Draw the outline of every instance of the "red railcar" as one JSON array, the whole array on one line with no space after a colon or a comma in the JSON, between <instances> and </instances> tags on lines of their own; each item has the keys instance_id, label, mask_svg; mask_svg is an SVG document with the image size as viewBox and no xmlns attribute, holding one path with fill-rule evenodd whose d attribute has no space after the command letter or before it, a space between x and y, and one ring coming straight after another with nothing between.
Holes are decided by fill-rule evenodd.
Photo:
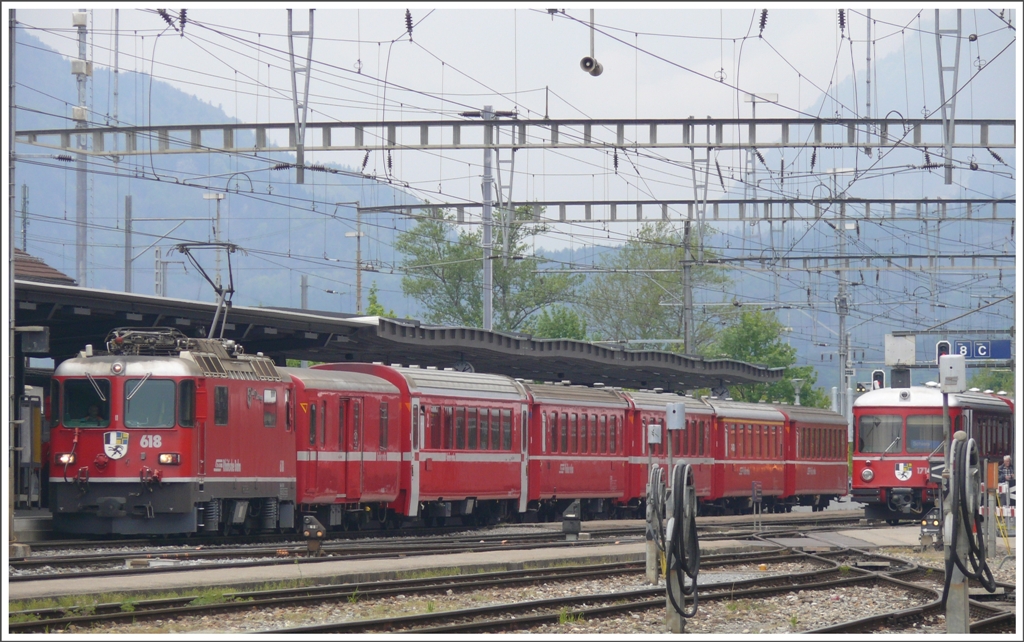
<instances>
[{"instance_id":1,"label":"red railcar","mask_svg":"<svg viewBox=\"0 0 1024 642\"><path fill-rule=\"evenodd\" d=\"M530 396L530 410L528 486L529 511L537 511L537 518L543 521L560 520L562 511L574 500L580 499L584 518L624 515L631 501L636 508L636 496L630 496L627 480L627 461L631 444L627 416L628 402L614 390L581 386L542 384L523 384Z\"/></svg>"},{"instance_id":2,"label":"red railcar","mask_svg":"<svg viewBox=\"0 0 1024 642\"><path fill-rule=\"evenodd\" d=\"M865 516L897 523L900 519L917 519L935 505L938 491L937 482L944 464L942 447L943 441L942 394L937 387L888 388L870 391L859 397L854 404L854 439L852 493L854 500L866 504ZM991 462L1001 461L1003 455L1014 453L1015 427L1012 400L995 395L975 392L948 395L951 434L961 429L978 442L980 457Z\"/></svg>"}]
</instances>

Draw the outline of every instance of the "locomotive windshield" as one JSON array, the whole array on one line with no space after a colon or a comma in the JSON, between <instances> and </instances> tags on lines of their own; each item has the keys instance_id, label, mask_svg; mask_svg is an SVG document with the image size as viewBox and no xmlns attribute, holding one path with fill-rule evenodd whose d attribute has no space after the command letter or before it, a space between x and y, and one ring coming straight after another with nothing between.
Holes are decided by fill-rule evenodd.
<instances>
[{"instance_id":1,"label":"locomotive windshield","mask_svg":"<svg viewBox=\"0 0 1024 642\"><path fill-rule=\"evenodd\" d=\"M105 427L109 425L110 414L109 412L110 384L109 380L101 378L88 379L69 379L64 382L64 405L63 424L67 427Z\"/></svg>"},{"instance_id":2,"label":"locomotive windshield","mask_svg":"<svg viewBox=\"0 0 1024 642\"><path fill-rule=\"evenodd\" d=\"M860 453L881 453L892 450L893 444L900 439L902 428L902 418L897 415L862 415L858 424L858 448Z\"/></svg>"},{"instance_id":3,"label":"locomotive windshield","mask_svg":"<svg viewBox=\"0 0 1024 642\"><path fill-rule=\"evenodd\" d=\"M941 416L933 415L920 415L916 416L908 416L906 422L907 433L906 446L907 452L923 452L930 453L936 450L942 442L943 436L943 421Z\"/></svg>"},{"instance_id":4,"label":"locomotive windshield","mask_svg":"<svg viewBox=\"0 0 1024 642\"><path fill-rule=\"evenodd\" d=\"M125 385L125 415L124 424L126 428L169 428L174 426L175 416L174 412L175 404L175 382L170 380L156 380L145 378L126 380Z\"/></svg>"}]
</instances>

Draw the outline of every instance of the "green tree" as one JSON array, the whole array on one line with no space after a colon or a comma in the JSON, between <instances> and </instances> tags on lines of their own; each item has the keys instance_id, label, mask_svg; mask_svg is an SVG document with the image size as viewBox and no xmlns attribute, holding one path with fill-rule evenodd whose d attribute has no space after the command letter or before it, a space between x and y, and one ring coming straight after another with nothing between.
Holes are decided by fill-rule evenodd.
<instances>
[{"instance_id":1,"label":"green tree","mask_svg":"<svg viewBox=\"0 0 1024 642\"><path fill-rule=\"evenodd\" d=\"M523 330L537 338L546 338L586 340L587 332L586 320L572 308L566 306L558 305L543 310L529 319L523 326Z\"/></svg>"},{"instance_id":2,"label":"green tree","mask_svg":"<svg viewBox=\"0 0 1024 642\"><path fill-rule=\"evenodd\" d=\"M968 388L977 388L981 390L1006 391L1010 396L1014 396L1015 386L1015 374L1013 370L1009 369L986 369L975 370L969 379L968 384Z\"/></svg>"},{"instance_id":3,"label":"green tree","mask_svg":"<svg viewBox=\"0 0 1024 642\"><path fill-rule=\"evenodd\" d=\"M375 280L369 290L367 301L369 302L365 313L369 316L379 316L392 318L396 318L395 311L390 309L385 310L384 306L379 303L377 294L378 290Z\"/></svg>"},{"instance_id":4,"label":"green tree","mask_svg":"<svg viewBox=\"0 0 1024 642\"><path fill-rule=\"evenodd\" d=\"M603 272L591 278L580 299L588 326L594 337L611 340L664 339L676 340L684 338L686 310L683 305L683 274L681 263L687 256L684 233L668 223L659 222L646 225L618 251L609 253L599 262ZM691 331L692 345L685 348L687 352L697 354L714 339L719 329L736 313L723 307L706 308L697 307L694 311L694 327ZM724 291L730 280L721 269L706 265L694 265L691 269L691 289L695 291ZM690 240L692 256L696 254L697 234L692 234ZM705 251L705 258L715 258L712 253ZM675 350L683 351L682 344L676 344ZM662 344L650 344L650 348L660 348Z\"/></svg>"},{"instance_id":5,"label":"green tree","mask_svg":"<svg viewBox=\"0 0 1024 642\"><path fill-rule=\"evenodd\" d=\"M751 310L742 312L738 322L725 329L706 352L707 356L719 356L773 368L784 368L783 380L772 384L745 384L730 387L730 395L737 400L755 403L762 400L770 402L777 400L791 403L795 402L795 391L792 379L802 379L801 405L828 408L831 402L823 389L814 387L817 375L812 366L794 366L796 359L796 349L783 341L782 336L783 327L774 314L758 310Z\"/></svg>"},{"instance_id":6,"label":"green tree","mask_svg":"<svg viewBox=\"0 0 1024 642\"><path fill-rule=\"evenodd\" d=\"M431 323L479 327L483 325L482 287L483 251L481 230L458 230L450 212L444 212L440 217L421 219L413 228L399 235L395 248L405 256L402 266L406 274L402 281L403 293L420 301L426 310L425 319ZM572 301L575 286L581 282L582 276L570 274L544 274L537 271L544 259L531 253L529 240L548 229L532 221L529 207L518 208L508 226L496 225L491 252L497 257L493 261L493 329L501 331L520 331L531 316L549 305ZM508 234L508 256L502 259L503 249Z\"/></svg>"}]
</instances>

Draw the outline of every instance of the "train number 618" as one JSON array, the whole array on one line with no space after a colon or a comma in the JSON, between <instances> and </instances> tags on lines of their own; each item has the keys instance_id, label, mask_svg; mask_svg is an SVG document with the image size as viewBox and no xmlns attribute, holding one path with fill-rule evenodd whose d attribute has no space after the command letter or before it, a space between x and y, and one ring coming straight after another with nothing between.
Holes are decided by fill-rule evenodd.
<instances>
[{"instance_id":1,"label":"train number 618","mask_svg":"<svg viewBox=\"0 0 1024 642\"><path fill-rule=\"evenodd\" d=\"M162 439L161 435L143 435L140 437L139 446L142 448L146 448L150 447L157 448L161 447L162 443Z\"/></svg>"}]
</instances>

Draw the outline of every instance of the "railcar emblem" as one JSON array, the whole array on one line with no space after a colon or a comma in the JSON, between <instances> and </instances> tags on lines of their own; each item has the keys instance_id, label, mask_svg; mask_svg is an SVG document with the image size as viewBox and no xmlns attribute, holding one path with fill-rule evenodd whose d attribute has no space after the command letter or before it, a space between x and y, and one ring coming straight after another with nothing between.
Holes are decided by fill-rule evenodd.
<instances>
[{"instance_id":1,"label":"railcar emblem","mask_svg":"<svg viewBox=\"0 0 1024 642\"><path fill-rule=\"evenodd\" d=\"M912 475L913 467L912 463L897 463L895 466L895 476L900 481L906 481L910 479Z\"/></svg>"},{"instance_id":2,"label":"railcar emblem","mask_svg":"<svg viewBox=\"0 0 1024 642\"><path fill-rule=\"evenodd\" d=\"M125 456L128 452L129 438L129 433L121 431L111 431L104 433L104 453L111 459L119 459Z\"/></svg>"}]
</instances>

